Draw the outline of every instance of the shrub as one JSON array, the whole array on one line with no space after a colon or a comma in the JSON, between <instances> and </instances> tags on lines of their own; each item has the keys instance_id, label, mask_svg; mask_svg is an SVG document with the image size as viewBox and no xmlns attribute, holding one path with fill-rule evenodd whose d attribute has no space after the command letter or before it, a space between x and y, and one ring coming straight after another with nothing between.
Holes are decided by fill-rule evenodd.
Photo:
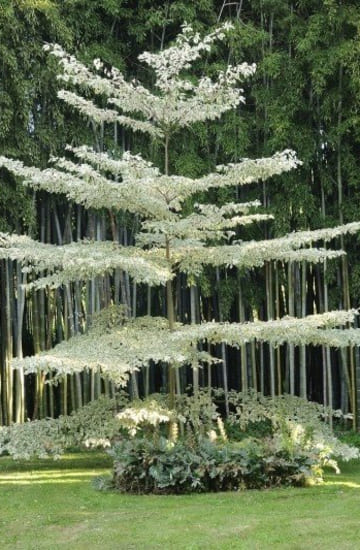
<instances>
[{"instance_id":1,"label":"shrub","mask_svg":"<svg viewBox=\"0 0 360 550\"><path fill-rule=\"evenodd\" d=\"M299 397L285 394L274 398L265 396L253 390L246 392L231 392L229 400L232 410L228 419L228 424L233 437L240 440L250 434L256 437L269 436L281 441L282 446L290 451L297 449L310 453L317 457L319 467L330 466L338 471L336 459L348 460L360 457L359 450L340 441L332 432L325 420L331 415L337 418L344 417L339 409L334 411L317 403L309 401Z\"/></svg>"},{"instance_id":2,"label":"shrub","mask_svg":"<svg viewBox=\"0 0 360 550\"><path fill-rule=\"evenodd\" d=\"M50 457L57 458L63 453L64 449L67 445L65 435L58 420L50 419L37 420L21 424L16 424L9 426L0 427L0 456L3 454L9 455L15 459L29 459L35 456L42 458Z\"/></svg>"},{"instance_id":3,"label":"shrub","mask_svg":"<svg viewBox=\"0 0 360 550\"><path fill-rule=\"evenodd\" d=\"M9 455L16 459L29 459L34 456L41 458L51 457L58 458L66 449L85 447L89 448L98 447L110 447L111 443L119 436L120 425L115 415L117 411L127 403L128 399L123 391L113 398L102 397L85 405L67 416L61 416L56 419L49 418L27 422L23 424L15 424L8 426L0 427L0 455L5 454Z\"/></svg>"},{"instance_id":4,"label":"shrub","mask_svg":"<svg viewBox=\"0 0 360 550\"><path fill-rule=\"evenodd\" d=\"M232 410L226 425L227 434L210 392L200 392L195 396L181 396L176 399L176 411L166 410L166 400L161 396L153 396L153 400L149 401L150 410L145 414L146 402L138 402L119 416L137 420L136 429L132 426L134 437L118 442L110 452L114 459L113 487L123 492L146 493L179 493L195 491L214 491L270 487L282 485L302 485L306 482L322 481L323 466L332 466L338 473L337 457L347 460L359 457L359 451L339 441L332 433L324 420L330 412L320 405L292 396L269 398L250 390L246 393L231 392L230 399ZM167 421L185 427L179 440L173 441L159 425ZM149 439L149 423L154 428Z\"/></svg>"},{"instance_id":5,"label":"shrub","mask_svg":"<svg viewBox=\"0 0 360 550\"><path fill-rule=\"evenodd\" d=\"M271 487L285 485L303 485L312 474L313 459L305 454L294 455L282 449L276 449L271 440L260 443L248 440L245 445L217 444L205 439L190 447L184 440L173 443L161 436L157 441L146 438L135 438L117 443L109 452L114 460L114 469L112 486L119 491L133 493L177 494L193 492L221 491Z\"/></svg>"}]
</instances>

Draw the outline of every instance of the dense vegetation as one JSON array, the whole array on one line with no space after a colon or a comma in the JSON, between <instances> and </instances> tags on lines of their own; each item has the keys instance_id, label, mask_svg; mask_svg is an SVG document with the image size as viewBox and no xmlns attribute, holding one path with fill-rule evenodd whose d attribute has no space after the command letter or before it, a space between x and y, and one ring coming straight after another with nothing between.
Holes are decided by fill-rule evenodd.
<instances>
[{"instance_id":1,"label":"dense vegetation","mask_svg":"<svg viewBox=\"0 0 360 550\"><path fill-rule=\"evenodd\" d=\"M210 74L232 62L257 62L258 69L247 92L247 103L217 121L195 126L174 140L169 171L191 177L203 176L217 164L238 161L242 158L268 156L286 147L294 148L303 162L301 170L275 177L271 184L255 184L247 190L237 189L235 198L228 190L213 191L212 199L221 205L230 200L252 200L262 193L264 205L276 215L273 224L255 226L243 233L246 239L274 237L296 229L312 229L357 220L357 167L359 74L356 61L359 49L358 27L360 11L357 2L275 1L227 4L222 2L139 2L136 11L130 3L37 1L3 2L0 12L3 59L0 96L1 106L0 135L1 153L44 168L50 155L61 155L65 144L95 143L98 150L142 152L148 159L162 166L162 148L123 127L86 124L69 107L56 99L56 63L42 50L43 42L58 42L87 62L96 57L123 70L129 78L139 78L151 87L152 76L135 58L144 49L155 51L172 41L185 19L203 33L227 18L235 24L227 46L220 45L198 68ZM157 289L133 283L125 273L92 280L82 294L75 282L51 294L44 290L25 294L21 285L26 280L15 261L1 260L1 276L1 422L65 414L103 393L112 394L114 389L97 375L66 376L57 387L48 386L42 373L24 379L10 371L9 358L43 350L85 328L88 315L112 301L126 304L134 317L143 313L162 314L166 297ZM349 258L314 266L304 262L268 261L264 268L245 272L223 268L205 271L189 288L185 277L179 277L176 284L176 316L179 321L222 320L237 321L278 318L286 314L302 315L358 305L359 274L356 241L340 236L340 246L349 250ZM255 343L243 345L238 352L218 344L224 366L199 371L199 386L253 387L267 394L272 390L269 373L274 371L277 395L287 391L355 412L357 351L331 351L325 346L320 348L284 346L280 348ZM2 173L1 229L27 232L44 242L67 243L85 236L102 240L110 236L124 244L132 244L140 222L136 216L88 210L42 192L27 192L5 169ZM133 395L150 393L167 383L162 367L152 365L144 378L134 376L129 388ZM183 384L194 381L191 373L183 371Z\"/></svg>"},{"instance_id":2,"label":"dense vegetation","mask_svg":"<svg viewBox=\"0 0 360 550\"><path fill-rule=\"evenodd\" d=\"M191 396L179 395L170 409L170 395L155 394L144 400L129 401L129 396L124 392L117 395L116 399L102 397L75 411L70 416L61 416L57 419L45 419L4 427L0 431L0 455L9 455L16 460L51 457L57 459L66 451L106 447L113 460L113 476L94 479L94 486L101 490L116 489L121 492L138 493L176 494L225 491L284 486L301 486L323 483L324 467L330 467L340 474L338 460L345 462L359 457L358 439L352 437L348 443L342 441L344 436L340 433L335 437L326 421L331 411L318 404L293 396L266 397L253 391L242 393L231 391L229 397L230 410L225 424L219 413L224 403L224 390L211 392L201 391ZM344 417L338 410L335 415L338 430Z\"/></svg>"}]
</instances>

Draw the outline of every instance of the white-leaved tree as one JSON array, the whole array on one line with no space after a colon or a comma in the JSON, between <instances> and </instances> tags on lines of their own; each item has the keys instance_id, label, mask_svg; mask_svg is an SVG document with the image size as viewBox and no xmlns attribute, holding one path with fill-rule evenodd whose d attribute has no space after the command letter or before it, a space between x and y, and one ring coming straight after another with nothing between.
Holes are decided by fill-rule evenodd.
<instances>
[{"instance_id":1,"label":"white-leaved tree","mask_svg":"<svg viewBox=\"0 0 360 550\"><path fill-rule=\"evenodd\" d=\"M177 369L183 365L191 365L196 373L200 365L220 361L211 355L211 344L223 343L238 348L253 340L278 346L286 342L294 346L311 344L338 347L360 344L360 331L351 327L356 311L331 311L298 319L290 317L274 320L239 323L211 322L183 325L177 322L174 305L173 283L180 273L186 274L189 285L201 274L205 266L216 269L222 266L250 270L271 261L317 263L339 257L344 251L319 248L314 245L331 241L338 236L359 231L360 223L353 223L333 228L295 232L276 239L257 241L239 241L235 239L239 227L269 220L272 216L257 212L261 202L230 202L222 206L195 203L190 214L184 214L184 203L212 189L248 185L297 168L301 163L292 149L276 152L272 157L253 160L245 158L237 163L218 166L213 173L194 179L169 173L171 146L174 135L194 123L218 119L226 112L245 102L240 82L254 74L255 66L245 63L228 67L213 80L206 76L196 79L190 71L193 62L209 51L215 41L223 40L230 25L225 25L203 38L186 24L173 45L157 53L144 52L138 59L154 72L154 91L150 92L137 81L128 81L116 68L108 69L98 59L91 70L57 45L49 45L45 48L58 59L61 67L60 79L69 90L60 90L59 97L96 124L114 123L136 132L142 132L163 145L164 161L162 171L140 156L125 151L120 159L105 151L98 151L86 146L68 146L66 158L52 158L52 167L43 170L25 166L19 161L1 157L0 165L23 179L24 183L34 189L63 194L71 201L89 209L106 209L112 212L126 211L138 215L141 225L134 246L124 246L112 241L79 241L60 246L36 242L26 236L0 234L0 257L21 261L33 292L45 287L56 288L74 281L84 281L114 273L117 268L126 271L135 282L165 286L167 318L145 316L128 320L112 307L96 318L86 334L76 335L50 350L31 357L13 359L13 366L21 372L52 372L58 377L88 369L99 370L117 384L125 384L130 374L155 362L168 365L167 388L171 395L183 391ZM270 392L275 395L275 374L270 372ZM99 99L107 101L107 108L99 106ZM199 380L194 376L195 391Z\"/></svg>"}]
</instances>

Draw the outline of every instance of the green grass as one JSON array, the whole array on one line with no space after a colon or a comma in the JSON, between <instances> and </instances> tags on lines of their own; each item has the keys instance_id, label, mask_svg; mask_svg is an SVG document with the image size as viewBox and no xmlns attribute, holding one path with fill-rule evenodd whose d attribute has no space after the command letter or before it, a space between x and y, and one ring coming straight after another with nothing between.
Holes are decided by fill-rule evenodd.
<instances>
[{"instance_id":1,"label":"green grass","mask_svg":"<svg viewBox=\"0 0 360 550\"><path fill-rule=\"evenodd\" d=\"M344 465L341 475L328 474L324 485L310 488L178 496L135 496L95 492L91 486L93 476L109 472L111 464L108 458L100 453L86 453L76 455L67 455L58 462L39 460L28 462L16 462L6 458L0 458L0 549L27 550L89 550L96 549L111 550L160 549L165 550L266 549L359 549L360 462Z\"/></svg>"}]
</instances>

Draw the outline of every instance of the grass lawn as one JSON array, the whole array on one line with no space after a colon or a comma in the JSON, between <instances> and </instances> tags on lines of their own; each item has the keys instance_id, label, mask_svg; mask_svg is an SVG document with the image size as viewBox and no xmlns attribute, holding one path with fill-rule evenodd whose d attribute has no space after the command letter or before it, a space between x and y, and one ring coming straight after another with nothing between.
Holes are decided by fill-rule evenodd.
<instances>
[{"instance_id":1,"label":"grass lawn","mask_svg":"<svg viewBox=\"0 0 360 550\"><path fill-rule=\"evenodd\" d=\"M69 549L74 550L102 549L106 550L133 549L191 550L232 549L360 549L360 463L345 464L340 475L329 473L323 486L300 489L287 489L179 496L130 496L113 493L101 493L93 490L90 482L94 476L108 472L112 463L102 453L84 453L64 456L60 461L39 460L28 462L16 462L6 458L0 458L0 549L43 550Z\"/></svg>"}]
</instances>

